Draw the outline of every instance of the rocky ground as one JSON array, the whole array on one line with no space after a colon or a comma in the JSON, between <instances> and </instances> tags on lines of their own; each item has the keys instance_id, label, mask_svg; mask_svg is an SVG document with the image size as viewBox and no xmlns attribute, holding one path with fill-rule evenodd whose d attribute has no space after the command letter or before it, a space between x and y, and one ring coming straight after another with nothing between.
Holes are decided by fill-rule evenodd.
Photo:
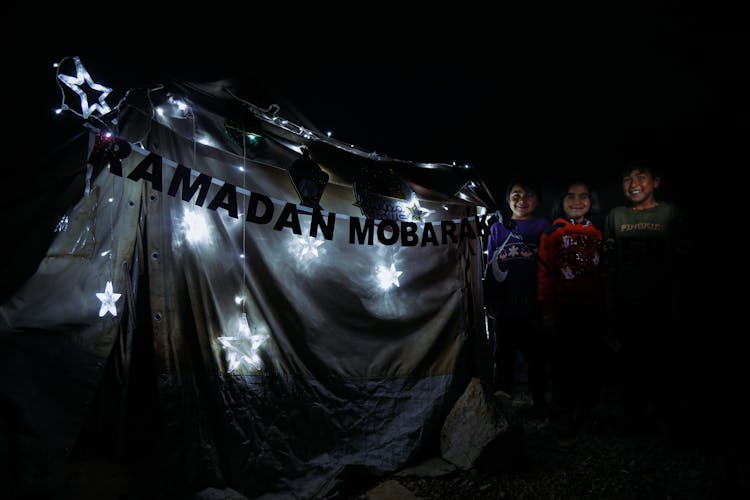
<instances>
[{"instance_id":1,"label":"rocky ground","mask_svg":"<svg viewBox=\"0 0 750 500\"><path fill-rule=\"evenodd\" d=\"M574 439L560 440L549 419L538 418L531 413L531 402L527 394L522 394L512 400L523 426L522 446L514 459L499 463L488 462L467 471L453 471L435 478L420 475L395 476L354 497L360 499L400 498L449 499L478 499L615 498L620 499L667 498L690 499L717 498L750 498L747 460L741 463L726 454L722 447L704 439L692 438L690 432L676 437L668 430L655 425L641 429L622 429L611 410L605 405L598 409L591 421Z\"/></svg>"}]
</instances>

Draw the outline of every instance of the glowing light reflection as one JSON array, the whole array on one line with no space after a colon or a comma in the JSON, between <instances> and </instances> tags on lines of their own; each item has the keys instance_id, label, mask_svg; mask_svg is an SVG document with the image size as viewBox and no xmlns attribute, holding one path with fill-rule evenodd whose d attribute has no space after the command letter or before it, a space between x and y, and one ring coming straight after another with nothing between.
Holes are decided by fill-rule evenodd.
<instances>
[{"instance_id":1,"label":"glowing light reflection","mask_svg":"<svg viewBox=\"0 0 750 500\"><path fill-rule=\"evenodd\" d=\"M183 232L185 240L192 244L203 244L211 242L211 235L207 219L203 209L199 210L194 210L190 208L186 208L183 213L183 217L179 228Z\"/></svg>"},{"instance_id":2,"label":"glowing light reflection","mask_svg":"<svg viewBox=\"0 0 750 500\"><path fill-rule=\"evenodd\" d=\"M376 278L381 289L386 290L390 289L394 285L400 288L400 284L398 278L404 272L400 271L397 271L393 262L389 268L383 265L378 266L378 269L376 273Z\"/></svg>"}]
</instances>

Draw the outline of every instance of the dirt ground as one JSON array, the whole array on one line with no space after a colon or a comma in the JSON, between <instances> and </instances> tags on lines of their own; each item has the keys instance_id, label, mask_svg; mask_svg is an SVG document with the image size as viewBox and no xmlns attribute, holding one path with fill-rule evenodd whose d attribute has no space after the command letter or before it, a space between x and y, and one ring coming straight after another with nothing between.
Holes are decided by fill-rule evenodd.
<instances>
[{"instance_id":1,"label":"dirt ground","mask_svg":"<svg viewBox=\"0 0 750 500\"><path fill-rule=\"evenodd\" d=\"M750 463L747 452L747 422L742 415L734 417L724 410L719 394L700 394L687 410L690 414L681 425L664 426L655 422L638 429L622 428L615 399L605 397L593 413L588 423L574 439L560 439L554 420L535 415L529 394L521 390L512 401L512 410L520 430L509 455L500 457L482 458L471 471L455 471L436 477L394 475L347 486L346 491L329 497L363 500L452 499L468 500L473 499L679 499L750 498ZM137 480L137 472L108 460L80 459L67 464L65 470L66 488L56 496L30 494L27 498L84 499L132 499L151 498L148 487ZM373 496L373 489L385 483L394 488ZM216 498L245 498L218 492Z\"/></svg>"},{"instance_id":2,"label":"dirt ground","mask_svg":"<svg viewBox=\"0 0 750 500\"><path fill-rule=\"evenodd\" d=\"M736 452L711 438L711 430L694 428L683 429L678 433L655 423L636 429L622 429L616 416L616 408L606 403L597 408L590 421L574 439L560 440L552 421L533 416L531 401L527 393L521 393L513 401L523 426L522 448L514 459L505 463L485 463L467 471L456 471L440 477L391 477L420 499L487 499L608 498L626 499L661 498L669 499L750 498L750 470L746 457L739 459ZM367 492L362 492L354 498L368 498ZM704 425L715 425L707 420Z\"/></svg>"}]
</instances>

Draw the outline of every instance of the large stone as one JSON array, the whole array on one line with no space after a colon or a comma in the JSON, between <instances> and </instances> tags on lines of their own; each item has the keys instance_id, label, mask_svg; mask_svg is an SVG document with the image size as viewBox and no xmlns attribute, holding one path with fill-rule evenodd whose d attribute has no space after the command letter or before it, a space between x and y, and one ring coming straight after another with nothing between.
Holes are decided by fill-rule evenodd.
<instances>
[{"instance_id":1,"label":"large stone","mask_svg":"<svg viewBox=\"0 0 750 500\"><path fill-rule=\"evenodd\" d=\"M499 400L495 398L490 387L484 384L478 378L473 378L446 418L441 433L440 445L442 457L463 470L471 469L484 450L498 440L509 431L510 426L508 420L505 416Z\"/></svg>"}]
</instances>

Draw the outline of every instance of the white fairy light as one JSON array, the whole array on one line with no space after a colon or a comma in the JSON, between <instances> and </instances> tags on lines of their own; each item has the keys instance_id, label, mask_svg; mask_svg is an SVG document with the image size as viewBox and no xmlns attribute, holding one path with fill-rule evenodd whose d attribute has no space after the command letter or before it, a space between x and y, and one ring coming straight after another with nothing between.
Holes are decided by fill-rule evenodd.
<instances>
[{"instance_id":1,"label":"white fairy light","mask_svg":"<svg viewBox=\"0 0 750 500\"><path fill-rule=\"evenodd\" d=\"M75 92L80 97L81 103L81 111L83 118L88 118L95 110L101 116L105 115L112 110L105 101L107 96L111 93L112 89L94 82L88 72L82 64L77 56L73 58L76 68L76 76L57 74L58 79ZM93 90L99 92L98 102L89 105L87 93L81 87L84 83Z\"/></svg>"},{"instance_id":2,"label":"white fairy light","mask_svg":"<svg viewBox=\"0 0 750 500\"><path fill-rule=\"evenodd\" d=\"M108 313L115 317L117 316L117 310L115 304L122 294L116 293L113 292L113 286L111 281L107 281L104 293L96 293L97 298L101 301L101 306L99 312L99 317L102 317Z\"/></svg>"},{"instance_id":3,"label":"white fairy light","mask_svg":"<svg viewBox=\"0 0 750 500\"><path fill-rule=\"evenodd\" d=\"M62 216L60 220L58 222L54 230L54 232L63 232L67 230L69 226L70 220L69 221L69 216L67 214Z\"/></svg>"},{"instance_id":4,"label":"white fairy light","mask_svg":"<svg viewBox=\"0 0 750 500\"><path fill-rule=\"evenodd\" d=\"M394 285L399 288L400 286L398 278L404 272L400 271L397 271L394 263L391 263L390 268L380 265L377 271L376 276L379 286L384 290L388 290Z\"/></svg>"},{"instance_id":5,"label":"white fairy light","mask_svg":"<svg viewBox=\"0 0 750 500\"><path fill-rule=\"evenodd\" d=\"M168 101L176 106L177 106L178 110L183 111L187 110L188 109L188 105L183 101L179 99L174 98L173 96L169 96Z\"/></svg>"},{"instance_id":6,"label":"white fairy light","mask_svg":"<svg viewBox=\"0 0 750 500\"><path fill-rule=\"evenodd\" d=\"M213 142L210 137L206 136L195 136L195 141L201 144L208 146L212 146Z\"/></svg>"}]
</instances>

